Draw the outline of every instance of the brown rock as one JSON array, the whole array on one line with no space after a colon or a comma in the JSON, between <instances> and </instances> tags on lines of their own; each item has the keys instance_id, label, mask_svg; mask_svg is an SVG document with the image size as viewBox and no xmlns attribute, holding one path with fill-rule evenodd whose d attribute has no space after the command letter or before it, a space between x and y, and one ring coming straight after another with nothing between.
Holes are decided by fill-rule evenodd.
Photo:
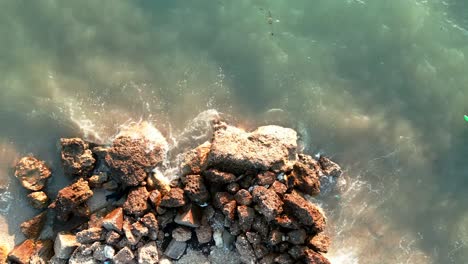
<instances>
[{"instance_id":1,"label":"brown rock","mask_svg":"<svg viewBox=\"0 0 468 264\"><path fill-rule=\"evenodd\" d=\"M235 182L231 183L226 186L226 189L230 194L234 194L238 192L240 188L239 184Z\"/></svg>"},{"instance_id":2,"label":"brown rock","mask_svg":"<svg viewBox=\"0 0 468 264\"><path fill-rule=\"evenodd\" d=\"M109 231L106 235L106 244L112 245L116 245L119 241L121 237L121 235L115 231Z\"/></svg>"},{"instance_id":3,"label":"brown rock","mask_svg":"<svg viewBox=\"0 0 468 264\"><path fill-rule=\"evenodd\" d=\"M297 245L304 244L305 241L307 237L307 234L305 230L303 229L297 229L299 230L295 230L288 232L288 241L293 244Z\"/></svg>"},{"instance_id":4,"label":"brown rock","mask_svg":"<svg viewBox=\"0 0 468 264\"><path fill-rule=\"evenodd\" d=\"M49 199L46 194L42 191L36 191L38 192L33 192L31 193L27 196L31 205L35 208L38 209L43 209L47 207L47 202L48 204Z\"/></svg>"},{"instance_id":5,"label":"brown rock","mask_svg":"<svg viewBox=\"0 0 468 264\"><path fill-rule=\"evenodd\" d=\"M330 176L337 177L341 176L342 172L342 170L340 166L328 158L324 156L322 156L319 158L319 162L322 169L325 175Z\"/></svg>"},{"instance_id":6,"label":"brown rock","mask_svg":"<svg viewBox=\"0 0 468 264\"><path fill-rule=\"evenodd\" d=\"M268 243L271 245L277 245L285 240L285 238L284 234L280 231L276 229L275 229L271 231L268 238Z\"/></svg>"},{"instance_id":7,"label":"brown rock","mask_svg":"<svg viewBox=\"0 0 468 264\"><path fill-rule=\"evenodd\" d=\"M99 228L96 227L92 228L86 229L77 233L76 234L76 239L78 243L84 244L88 244L101 240L102 234L102 228Z\"/></svg>"},{"instance_id":8,"label":"brown rock","mask_svg":"<svg viewBox=\"0 0 468 264\"><path fill-rule=\"evenodd\" d=\"M276 179L276 174L270 171L266 171L261 173L256 176L256 180L258 185L269 185L273 184L273 183Z\"/></svg>"},{"instance_id":9,"label":"brown rock","mask_svg":"<svg viewBox=\"0 0 468 264\"><path fill-rule=\"evenodd\" d=\"M202 204L206 203L209 199L209 193L203 181L203 178L199 175L187 175L185 178L185 184L184 191L188 198L192 201L198 204Z\"/></svg>"},{"instance_id":10,"label":"brown rock","mask_svg":"<svg viewBox=\"0 0 468 264\"><path fill-rule=\"evenodd\" d=\"M307 249L303 252L305 253L304 262L304 263L309 264L331 264L326 258L319 253L317 253L310 249Z\"/></svg>"},{"instance_id":11,"label":"brown rock","mask_svg":"<svg viewBox=\"0 0 468 264\"><path fill-rule=\"evenodd\" d=\"M154 207L155 208L157 208L159 206L162 199L162 195L160 191L156 190L152 190L154 191L151 191L149 196L149 200Z\"/></svg>"},{"instance_id":12,"label":"brown rock","mask_svg":"<svg viewBox=\"0 0 468 264\"><path fill-rule=\"evenodd\" d=\"M282 227L292 229L298 229L300 228L299 223L295 219L291 217L286 214L283 214L275 218L275 223Z\"/></svg>"},{"instance_id":13,"label":"brown rock","mask_svg":"<svg viewBox=\"0 0 468 264\"><path fill-rule=\"evenodd\" d=\"M35 244L35 252L31 258L30 262L28 263L47 263L51 259L54 254L54 242L51 240L37 240Z\"/></svg>"},{"instance_id":14,"label":"brown rock","mask_svg":"<svg viewBox=\"0 0 468 264\"><path fill-rule=\"evenodd\" d=\"M149 208L148 200L149 194L149 193L146 189L146 187L142 186L143 187L138 187L133 189L130 191L124 204L123 205L123 210L124 210L126 214L131 215L140 216L144 214Z\"/></svg>"},{"instance_id":15,"label":"brown rock","mask_svg":"<svg viewBox=\"0 0 468 264\"><path fill-rule=\"evenodd\" d=\"M300 162L296 162L293 167L293 171L291 175L294 180L294 187L306 194L312 195L316 195L320 193L320 184L319 177L316 172L316 171L311 169L306 165Z\"/></svg>"},{"instance_id":16,"label":"brown rock","mask_svg":"<svg viewBox=\"0 0 468 264\"><path fill-rule=\"evenodd\" d=\"M241 189L236 193L234 197L237 203L241 205L247 205L247 206L251 204L253 200L252 196L249 191L245 190L246 189Z\"/></svg>"},{"instance_id":17,"label":"brown rock","mask_svg":"<svg viewBox=\"0 0 468 264\"><path fill-rule=\"evenodd\" d=\"M317 235L313 236L307 241L307 245L312 249L318 252L320 252L327 253L330 245L330 238L326 235L323 233L318 233Z\"/></svg>"},{"instance_id":18,"label":"brown rock","mask_svg":"<svg viewBox=\"0 0 468 264\"><path fill-rule=\"evenodd\" d=\"M190 240L192 236L192 234L191 230L185 227L177 227L179 228L175 228L172 232L172 236L176 241L183 242Z\"/></svg>"},{"instance_id":19,"label":"brown rock","mask_svg":"<svg viewBox=\"0 0 468 264\"><path fill-rule=\"evenodd\" d=\"M173 239L169 244L166 249L164 253L166 256L172 259L179 259L184 253L187 246L186 242L180 242Z\"/></svg>"},{"instance_id":20,"label":"brown rock","mask_svg":"<svg viewBox=\"0 0 468 264\"><path fill-rule=\"evenodd\" d=\"M201 220L201 213L199 207L192 205L184 209L183 211L179 212L174 220L174 222L180 225L191 227L195 228L200 226Z\"/></svg>"},{"instance_id":21,"label":"brown rock","mask_svg":"<svg viewBox=\"0 0 468 264\"><path fill-rule=\"evenodd\" d=\"M164 207L174 208L176 207L180 207L184 206L186 202L184 196L184 192L182 189L178 188L172 188L169 193L162 198L160 205Z\"/></svg>"},{"instance_id":22,"label":"brown rock","mask_svg":"<svg viewBox=\"0 0 468 264\"><path fill-rule=\"evenodd\" d=\"M108 181L108 177L107 173L103 172L100 173L92 176L88 178L89 185L93 188L98 188L102 187L103 184Z\"/></svg>"},{"instance_id":23,"label":"brown rock","mask_svg":"<svg viewBox=\"0 0 468 264\"><path fill-rule=\"evenodd\" d=\"M123 210L120 206L106 215L102 221L102 226L108 230L114 230L118 232L122 231L123 223Z\"/></svg>"},{"instance_id":24,"label":"brown rock","mask_svg":"<svg viewBox=\"0 0 468 264\"><path fill-rule=\"evenodd\" d=\"M234 200L234 197L228 193L226 192L218 192L214 195L213 200L213 204L215 208L222 210L225 204Z\"/></svg>"},{"instance_id":25,"label":"brown rock","mask_svg":"<svg viewBox=\"0 0 468 264\"><path fill-rule=\"evenodd\" d=\"M73 210L73 214L79 217L87 218L90 217L91 213L91 211L89 207L86 203L84 203L79 205Z\"/></svg>"},{"instance_id":26,"label":"brown rock","mask_svg":"<svg viewBox=\"0 0 468 264\"><path fill-rule=\"evenodd\" d=\"M204 171L204 178L208 181L212 183L219 184L226 184L234 182L236 180L236 176L234 174L226 172L223 172L216 169L211 169Z\"/></svg>"},{"instance_id":27,"label":"brown rock","mask_svg":"<svg viewBox=\"0 0 468 264\"><path fill-rule=\"evenodd\" d=\"M267 220L273 220L278 214L282 213L283 209L283 203L278 195L272 190L267 189L262 186L257 186L253 189L252 193L254 201L259 207L259 212L264 215Z\"/></svg>"},{"instance_id":28,"label":"brown rock","mask_svg":"<svg viewBox=\"0 0 468 264\"><path fill-rule=\"evenodd\" d=\"M236 205L237 207L236 201L231 201L227 203L223 206L223 207L222 211L226 218L232 221L234 220L236 211Z\"/></svg>"},{"instance_id":29,"label":"brown rock","mask_svg":"<svg viewBox=\"0 0 468 264\"><path fill-rule=\"evenodd\" d=\"M95 160L92 154L92 152L89 148L88 144L79 138L63 138L60 140L62 149L61 152L62 163L66 174L76 176L86 176L94 168Z\"/></svg>"},{"instance_id":30,"label":"brown rock","mask_svg":"<svg viewBox=\"0 0 468 264\"><path fill-rule=\"evenodd\" d=\"M131 262L134 258L134 255L130 248L126 247L123 247L121 250L114 255L113 262L116 264L127 264Z\"/></svg>"},{"instance_id":31,"label":"brown rock","mask_svg":"<svg viewBox=\"0 0 468 264\"><path fill-rule=\"evenodd\" d=\"M157 232L158 230L158 222L154 214L150 212L149 212L141 218L140 219L141 222L148 228L150 232Z\"/></svg>"},{"instance_id":32,"label":"brown rock","mask_svg":"<svg viewBox=\"0 0 468 264\"><path fill-rule=\"evenodd\" d=\"M81 178L78 181L66 187L59 191L56 200L48 207L56 209L57 214L57 218L62 221L66 221L71 213L75 210L82 204L86 202L94 194L89 187L88 182Z\"/></svg>"},{"instance_id":33,"label":"brown rock","mask_svg":"<svg viewBox=\"0 0 468 264\"><path fill-rule=\"evenodd\" d=\"M282 196L286 193L287 189L286 185L285 185L279 181L275 181L270 187L269 189L274 190L278 195Z\"/></svg>"},{"instance_id":34,"label":"brown rock","mask_svg":"<svg viewBox=\"0 0 468 264\"><path fill-rule=\"evenodd\" d=\"M44 211L31 219L22 223L20 226L22 232L25 236L27 238L36 239L40 234L44 226L46 219L47 215L47 211Z\"/></svg>"},{"instance_id":35,"label":"brown rock","mask_svg":"<svg viewBox=\"0 0 468 264\"><path fill-rule=\"evenodd\" d=\"M239 220L239 225L243 232L244 231L245 232L251 229L252 224L255 218L255 213L254 209L251 208L244 205L242 205L237 207L237 212Z\"/></svg>"},{"instance_id":36,"label":"brown rock","mask_svg":"<svg viewBox=\"0 0 468 264\"><path fill-rule=\"evenodd\" d=\"M63 259L69 259L72 253L79 245L79 244L76 239L76 236L71 234L63 233L59 233L56 238L54 244L54 248L55 256L58 258Z\"/></svg>"},{"instance_id":37,"label":"brown rock","mask_svg":"<svg viewBox=\"0 0 468 264\"><path fill-rule=\"evenodd\" d=\"M302 224L308 226L312 226L317 232L321 232L324 228L326 223L326 218L318 207L313 204L305 199L297 193L292 193L284 195L284 204L285 212L289 215L295 218Z\"/></svg>"},{"instance_id":38,"label":"brown rock","mask_svg":"<svg viewBox=\"0 0 468 264\"><path fill-rule=\"evenodd\" d=\"M149 232L149 228L144 225L140 222L136 222L132 224L132 232L135 236L136 237L140 237L147 236Z\"/></svg>"},{"instance_id":39,"label":"brown rock","mask_svg":"<svg viewBox=\"0 0 468 264\"><path fill-rule=\"evenodd\" d=\"M24 157L20 159L16 166L15 172L15 176L21 183L23 187L31 191L37 191L41 190L46 185L47 179L51 176L51 172L44 162L39 160L34 157Z\"/></svg>"},{"instance_id":40,"label":"brown rock","mask_svg":"<svg viewBox=\"0 0 468 264\"><path fill-rule=\"evenodd\" d=\"M239 235L236 240L235 245L236 249L240 256L240 259L242 263L255 263L256 261L256 257L252 247L245 236L246 235Z\"/></svg>"},{"instance_id":41,"label":"brown rock","mask_svg":"<svg viewBox=\"0 0 468 264\"><path fill-rule=\"evenodd\" d=\"M158 249L155 242L151 242L146 244L138 249L138 263L141 264L155 264L159 262L159 258Z\"/></svg>"},{"instance_id":42,"label":"brown rock","mask_svg":"<svg viewBox=\"0 0 468 264\"><path fill-rule=\"evenodd\" d=\"M183 161L181 165L181 170L183 175L194 174L199 174L206 168L206 164L207 158L211 148L211 142L206 142L192 150L189 151L183 154Z\"/></svg>"},{"instance_id":43,"label":"brown rock","mask_svg":"<svg viewBox=\"0 0 468 264\"><path fill-rule=\"evenodd\" d=\"M132 224L128 218L127 217L124 221L123 228L124 233L129 245L134 246L140 241L141 237L142 236L138 236L133 232L132 231L133 229Z\"/></svg>"},{"instance_id":44,"label":"brown rock","mask_svg":"<svg viewBox=\"0 0 468 264\"><path fill-rule=\"evenodd\" d=\"M29 264L29 261L32 257L36 251L35 241L31 239L27 239L20 244L15 247L8 255L8 261L15 263L25 264Z\"/></svg>"},{"instance_id":45,"label":"brown rock","mask_svg":"<svg viewBox=\"0 0 468 264\"><path fill-rule=\"evenodd\" d=\"M274 259L274 262L278 264L293 264L294 262L292 258L289 254L285 253L281 254Z\"/></svg>"},{"instance_id":46,"label":"brown rock","mask_svg":"<svg viewBox=\"0 0 468 264\"><path fill-rule=\"evenodd\" d=\"M196 234L198 242L201 244L207 243L211 241L213 232L212 227L208 225L203 225L195 229Z\"/></svg>"}]
</instances>

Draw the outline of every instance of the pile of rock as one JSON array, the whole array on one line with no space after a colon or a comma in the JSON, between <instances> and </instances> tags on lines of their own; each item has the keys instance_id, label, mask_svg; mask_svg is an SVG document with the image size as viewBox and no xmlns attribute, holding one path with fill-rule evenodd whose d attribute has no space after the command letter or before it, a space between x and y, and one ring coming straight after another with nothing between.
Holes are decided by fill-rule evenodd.
<instances>
[{"instance_id":1,"label":"pile of rock","mask_svg":"<svg viewBox=\"0 0 468 264\"><path fill-rule=\"evenodd\" d=\"M57 234L50 263L160 263L180 259L189 247L208 255L215 247L238 251L241 263L330 263L322 254L327 252L330 239L324 233L326 218L321 209L310 201L310 196L319 194L321 177L340 177L341 167L323 156L317 161L309 156L297 153L297 136L295 130L274 126L263 126L250 133L220 122L215 127L212 140L183 154L179 173L171 183L161 174L165 142L149 144L146 139L127 136L116 137L111 147L93 146L79 139L62 139L62 158L66 173L79 178L72 184L62 189L49 207L60 221L67 221L73 217L86 217L87 221L79 226ZM24 253L31 257L38 252L37 241L31 239L25 241L9 254L9 260L19 263L26 263ZM96 188L116 191L109 198L108 206L92 213L87 204ZM34 248L25 253L23 247ZM39 218L30 223L41 223Z\"/></svg>"}]
</instances>

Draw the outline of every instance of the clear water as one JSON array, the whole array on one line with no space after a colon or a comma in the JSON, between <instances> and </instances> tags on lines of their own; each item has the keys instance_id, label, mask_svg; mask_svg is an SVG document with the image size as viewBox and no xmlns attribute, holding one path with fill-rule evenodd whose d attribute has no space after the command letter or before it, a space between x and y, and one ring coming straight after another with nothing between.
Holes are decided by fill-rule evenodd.
<instances>
[{"instance_id":1,"label":"clear water","mask_svg":"<svg viewBox=\"0 0 468 264\"><path fill-rule=\"evenodd\" d=\"M132 121L149 120L166 135L175 134L200 111L212 108L231 115L246 126L269 121L288 124L299 130L306 141L306 152L328 154L341 163L349 176L349 187L333 205L326 205L334 241L329 257L335 263L468 263L468 208L466 204L468 183L468 126L462 115L468 112L468 2L464 0L315 0L198 0L146 1L102 0L64 1L60 0L0 1L0 180L8 186L0 198L2 240L11 247L13 241L21 241L17 224L33 214L24 197L25 193L12 178L11 165L18 156L33 153L45 160L55 169L54 180L48 190L51 194L69 181L61 173L56 142L59 137L84 135L91 139L104 141L116 133L120 126Z\"/></svg>"}]
</instances>

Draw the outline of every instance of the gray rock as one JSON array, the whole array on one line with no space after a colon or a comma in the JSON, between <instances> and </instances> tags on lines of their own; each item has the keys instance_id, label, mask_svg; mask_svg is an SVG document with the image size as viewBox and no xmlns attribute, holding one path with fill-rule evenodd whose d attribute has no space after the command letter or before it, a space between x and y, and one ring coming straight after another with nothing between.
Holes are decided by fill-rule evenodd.
<instances>
[{"instance_id":1,"label":"gray rock","mask_svg":"<svg viewBox=\"0 0 468 264\"><path fill-rule=\"evenodd\" d=\"M174 239L173 238L167 247L164 253L166 256L172 259L179 259L184 253L187 246L186 242L181 242L177 241Z\"/></svg>"},{"instance_id":2,"label":"gray rock","mask_svg":"<svg viewBox=\"0 0 468 264\"><path fill-rule=\"evenodd\" d=\"M63 233L59 233L56 238L54 245L54 249L55 255L57 258L64 259L68 259L76 248L80 245L79 244L76 239L76 236L71 234Z\"/></svg>"},{"instance_id":3,"label":"gray rock","mask_svg":"<svg viewBox=\"0 0 468 264\"><path fill-rule=\"evenodd\" d=\"M128 247L124 247L114 256L113 260L115 264L126 264L133 260L134 259L134 255L132 251Z\"/></svg>"},{"instance_id":4,"label":"gray rock","mask_svg":"<svg viewBox=\"0 0 468 264\"><path fill-rule=\"evenodd\" d=\"M245 236L246 235L242 235L238 236L236 241L235 244L236 249L240 256L242 263L246 263L251 264L256 263L256 257L252 248L252 247L249 242Z\"/></svg>"},{"instance_id":5,"label":"gray rock","mask_svg":"<svg viewBox=\"0 0 468 264\"><path fill-rule=\"evenodd\" d=\"M88 244L97 241L101 240L102 232L102 228L94 227L95 228L90 228L79 232L76 234L76 238L79 243L84 244Z\"/></svg>"},{"instance_id":6,"label":"gray rock","mask_svg":"<svg viewBox=\"0 0 468 264\"><path fill-rule=\"evenodd\" d=\"M208 225L203 225L198 228L195 229L196 234L198 242L198 243L202 244L210 242L212 240L213 230L212 232L212 227Z\"/></svg>"},{"instance_id":7,"label":"gray rock","mask_svg":"<svg viewBox=\"0 0 468 264\"><path fill-rule=\"evenodd\" d=\"M138 249L138 263L141 264L154 264L158 263L159 259L158 250L155 242L151 242L146 244Z\"/></svg>"},{"instance_id":8,"label":"gray rock","mask_svg":"<svg viewBox=\"0 0 468 264\"><path fill-rule=\"evenodd\" d=\"M183 242L190 240L192 236L192 234L191 230L185 227L177 227L179 228L175 228L172 232L172 236L176 241Z\"/></svg>"},{"instance_id":9,"label":"gray rock","mask_svg":"<svg viewBox=\"0 0 468 264\"><path fill-rule=\"evenodd\" d=\"M79 246L73 253L68 262L70 264L97 264L100 262L94 258L93 255L84 255L80 247Z\"/></svg>"},{"instance_id":10,"label":"gray rock","mask_svg":"<svg viewBox=\"0 0 468 264\"><path fill-rule=\"evenodd\" d=\"M108 230L113 230L119 232L122 230L123 224L123 210L120 206L109 213L104 217L102 222L102 226Z\"/></svg>"}]
</instances>

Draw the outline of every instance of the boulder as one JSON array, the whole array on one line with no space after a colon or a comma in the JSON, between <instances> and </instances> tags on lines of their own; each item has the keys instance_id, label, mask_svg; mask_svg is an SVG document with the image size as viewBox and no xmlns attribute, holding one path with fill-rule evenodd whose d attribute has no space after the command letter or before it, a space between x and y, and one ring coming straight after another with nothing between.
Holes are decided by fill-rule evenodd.
<instances>
[{"instance_id":1,"label":"boulder","mask_svg":"<svg viewBox=\"0 0 468 264\"><path fill-rule=\"evenodd\" d=\"M288 215L293 217L299 221L302 225L310 226L314 228L316 232L321 232L324 228L326 223L326 219L320 208L316 206L304 198L296 192L284 195L284 207L285 211Z\"/></svg>"},{"instance_id":2,"label":"boulder","mask_svg":"<svg viewBox=\"0 0 468 264\"><path fill-rule=\"evenodd\" d=\"M263 126L252 132L248 133L235 127L222 124L217 126L214 135L212 142L211 151L208 157L208 167L218 169L222 171L229 172L239 175L246 173L248 171L264 171L280 169L290 160L295 160L297 145L297 134L294 130L277 126Z\"/></svg>"},{"instance_id":3,"label":"boulder","mask_svg":"<svg viewBox=\"0 0 468 264\"><path fill-rule=\"evenodd\" d=\"M228 184L233 182L236 180L236 176L233 173L225 172L215 169L210 169L203 172L204 178L211 183L218 184Z\"/></svg>"},{"instance_id":4,"label":"boulder","mask_svg":"<svg viewBox=\"0 0 468 264\"><path fill-rule=\"evenodd\" d=\"M241 262L251 264L256 263L256 257L252 247L247 239L245 235L239 235L236 240L235 245L236 248L238 253L239 253Z\"/></svg>"},{"instance_id":5,"label":"boulder","mask_svg":"<svg viewBox=\"0 0 468 264\"><path fill-rule=\"evenodd\" d=\"M181 242L177 241L174 239L173 238L167 247L164 253L169 258L177 260L178 259L183 255L187 246L187 243L185 242Z\"/></svg>"},{"instance_id":6,"label":"boulder","mask_svg":"<svg viewBox=\"0 0 468 264\"><path fill-rule=\"evenodd\" d=\"M51 172L44 162L39 160L31 156L26 157L22 157L16 165L15 172L15 177L19 180L23 187L31 191L38 191L44 188L47 180L51 175Z\"/></svg>"},{"instance_id":7,"label":"boulder","mask_svg":"<svg viewBox=\"0 0 468 264\"><path fill-rule=\"evenodd\" d=\"M190 240L192 236L192 234L191 230L185 227L176 227L172 232L172 236L176 241L183 242Z\"/></svg>"},{"instance_id":8,"label":"boulder","mask_svg":"<svg viewBox=\"0 0 468 264\"><path fill-rule=\"evenodd\" d=\"M66 187L59 191L56 200L48 208L54 208L57 214L57 218L62 221L66 221L71 213L76 212L76 209L90 198L92 197L93 193L89 187L88 182L81 178L78 181Z\"/></svg>"},{"instance_id":9,"label":"boulder","mask_svg":"<svg viewBox=\"0 0 468 264\"><path fill-rule=\"evenodd\" d=\"M182 175L195 174L200 174L206 168L206 164L207 158L211 148L211 142L206 142L193 149L188 151L183 154L181 163L180 168Z\"/></svg>"},{"instance_id":10,"label":"boulder","mask_svg":"<svg viewBox=\"0 0 468 264\"><path fill-rule=\"evenodd\" d=\"M79 138L63 138L60 140L62 151L61 149L61 153L62 163L64 168L64 172L69 175L76 176L87 176L91 171L94 167L96 161L93 156L88 144Z\"/></svg>"},{"instance_id":11,"label":"boulder","mask_svg":"<svg viewBox=\"0 0 468 264\"><path fill-rule=\"evenodd\" d=\"M31 205L35 208L38 209L43 209L47 207L47 202L48 204L49 199L45 192L41 191L37 191L29 194L27 196Z\"/></svg>"},{"instance_id":12,"label":"boulder","mask_svg":"<svg viewBox=\"0 0 468 264\"><path fill-rule=\"evenodd\" d=\"M150 242L139 248L137 253L138 257L138 260L137 258L139 264L155 264L159 262L159 256L157 247L155 242Z\"/></svg>"},{"instance_id":13,"label":"boulder","mask_svg":"<svg viewBox=\"0 0 468 264\"><path fill-rule=\"evenodd\" d=\"M54 247L55 256L58 258L63 259L68 259L76 248L80 245L79 244L76 239L76 236L71 234L63 233L59 233L56 238L55 240Z\"/></svg>"},{"instance_id":14,"label":"boulder","mask_svg":"<svg viewBox=\"0 0 468 264\"><path fill-rule=\"evenodd\" d=\"M122 231L123 221L123 210L120 206L109 213L103 218L102 223L102 227L103 227L110 231L110 230L114 230L118 232Z\"/></svg>"},{"instance_id":15,"label":"boulder","mask_svg":"<svg viewBox=\"0 0 468 264\"><path fill-rule=\"evenodd\" d=\"M330 245L330 238L326 235L323 233L318 233L318 234L308 239L307 244L310 248L318 252L320 252L327 253Z\"/></svg>"},{"instance_id":16,"label":"boulder","mask_svg":"<svg viewBox=\"0 0 468 264\"><path fill-rule=\"evenodd\" d=\"M254 202L259 206L259 212L264 215L267 220L274 220L279 213L280 215L283 211L283 202L274 190L267 189L262 186L257 186L253 188L252 194Z\"/></svg>"},{"instance_id":17,"label":"boulder","mask_svg":"<svg viewBox=\"0 0 468 264\"><path fill-rule=\"evenodd\" d=\"M24 222L20 225L20 228L22 232L25 236L27 238L34 239L38 238L44 226L47 216L47 211L44 211L31 219Z\"/></svg>"},{"instance_id":18,"label":"boulder","mask_svg":"<svg viewBox=\"0 0 468 264\"><path fill-rule=\"evenodd\" d=\"M132 189L131 191L130 191L124 204L123 205L123 209L127 215L142 216L149 209L148 198L150 194L144 186L143 186Z\"/></svg>"},{"instance_id":19,"label":"boulder","mask_svg":"<svg viewBox=\"0 0 468 264\"><path fill-rule=\"evenodd\" d=\"M179 188L172 188L168 194L163 197L161 201L160 206L172 208L184 206L186 202L185 199L183 190Z\"/></svg>"},{"instance_id":20,"label":"boulder","mask_svg":"<svg viewBox=\"0 0 468 264\"><path fill-rule=\"evenodd\" d=\"M188 198L193 202L198 204L202 204L206 203L209 199L209 193L204 183L203 178L199 175L187 175L184 180L185 188L184 186L184 191Z\"/></svg>"},{"instance_id":21,"label":"boulder","mask_svg":"<svg viewBox=\"0 0 468 264\"><path fill-rule=\"evenodd\" d=\"M134 259L134 255L130 248L126 247L123 247L118 253L114 255L113 262L116 264L125 264L129 263Z\"/></svg>"}]
</instances>

